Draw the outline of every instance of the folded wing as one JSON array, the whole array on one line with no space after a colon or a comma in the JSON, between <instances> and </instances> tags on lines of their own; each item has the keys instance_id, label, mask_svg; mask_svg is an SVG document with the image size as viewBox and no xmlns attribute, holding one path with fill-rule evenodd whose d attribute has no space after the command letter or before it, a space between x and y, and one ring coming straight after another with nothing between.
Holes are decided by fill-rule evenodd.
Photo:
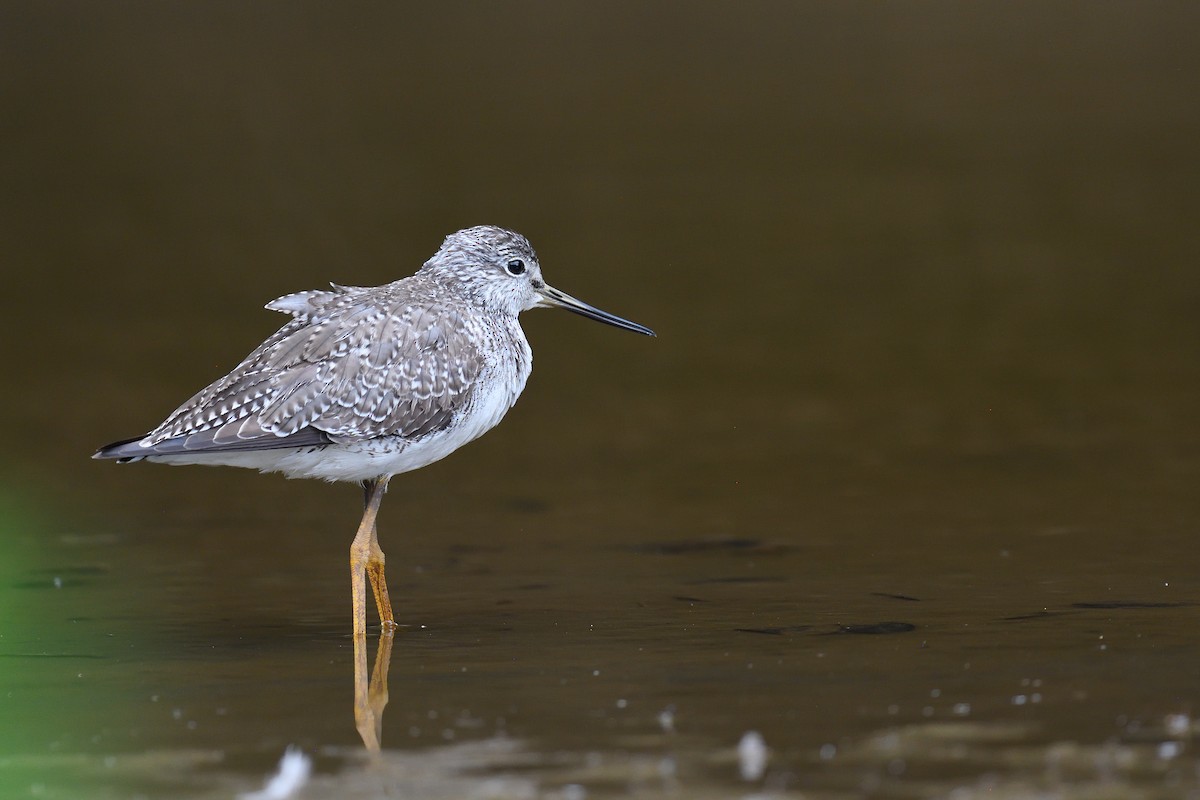
<instances>
[{"instance_id":1,"label":"folded wing","mask_svg":"<svg viewBox=\"0 0 1200 800\"><path fill-rule=\"evenodd\" d=\"M469 403L483 363L463 317L425 288L420 304L410 302L403 280L384 290L334 286L333 290L283 296L266 307L292 314L294 319L270 337L229 374L197 393L142 439L113 444L97 453L97 457L126 458L177 453L256 450L312 446L390 436L414 439L445 429Z\"/></svg>"}]
</instances>

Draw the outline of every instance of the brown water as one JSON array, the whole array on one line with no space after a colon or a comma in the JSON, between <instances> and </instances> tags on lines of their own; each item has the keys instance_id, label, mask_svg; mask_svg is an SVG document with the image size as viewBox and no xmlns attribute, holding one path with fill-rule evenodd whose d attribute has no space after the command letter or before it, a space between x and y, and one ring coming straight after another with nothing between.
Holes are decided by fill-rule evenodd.
<instances>
[{"instance_id":1,"label":"brown water","mask_svg":"<svg viewBox=\"0 0 1200 800\"><path fill-rule=\"evenodd\" d=\"M1200 194L1200 58L1193 40L1200 13L1190 4L559 4L500 6L9 3L0 8L0 251L5 269L6 452L0 479L0 797L225 797L259 788L289 744L315 759L305 798L394 797L1200 797L1200 491ZM526 317L538 364L526 395L497 431L444 462L394 481L380 523L400 629L391 645L380 754L369 756L353 725L354 668L345 555L359 514L359 490L241 472L89 462L95 446L148 429L199 386L223 373L281 321L259 304L328 281L374 285L411 273L452 229L488 221L526 232L554 285L660 332L652 341L548 311ZM740 777L736 745L757 730L771 752L762 777Z\"/></svg>"}]
</instances>

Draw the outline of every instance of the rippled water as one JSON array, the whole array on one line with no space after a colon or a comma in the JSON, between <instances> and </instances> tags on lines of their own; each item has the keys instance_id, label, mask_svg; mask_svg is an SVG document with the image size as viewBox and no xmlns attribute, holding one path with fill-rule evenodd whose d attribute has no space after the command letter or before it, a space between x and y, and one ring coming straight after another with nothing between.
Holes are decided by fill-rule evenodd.
<instances>
[{"instance_id":1,"label":"rippled water","mask_svg":"<svg viewBox=\"0 0 1200 800\"><path fill-rule=\"evenodd\" d=\"M7 4L0 12L4 106L0 240L6 279L8 447L0 471L0 787L3 797L227 797L261 788L290 745L313 760L303 798L396 797L1164 797L1200 796L1197 736L1200 480L1200 278L1197 272L1197 15L1190 7L1017 4L653 5L397 7ZM359 513L360 490L229 470L92 463L95 446L148 429L194 390L224 372L280 322L261 303L326 281L377 285L413 271L452 229L487 221L528 234L553 285L659 331L652 341L548 311L526 315L537 366L525 396L499 429L440 464L394 480L379 522L400 629L390 643L373 628L359 666L351 637L346 556ZM354 725L356 668L381 715L381 752L369 754ZM760 772L743 740L753 730L768 749Z\"/></svg>"}]
</instances>

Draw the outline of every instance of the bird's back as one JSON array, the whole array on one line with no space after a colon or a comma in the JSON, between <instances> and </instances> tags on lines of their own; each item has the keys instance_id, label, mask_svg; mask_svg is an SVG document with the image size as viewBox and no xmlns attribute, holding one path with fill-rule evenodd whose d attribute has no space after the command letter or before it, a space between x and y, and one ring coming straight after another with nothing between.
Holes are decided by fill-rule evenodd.
<instances>
[{"instance_id":1,"label":"bird's back","mask_svg":"<svg viewBox=\"0 0 1200 800\"><path fill-rule=\"evenodd\" d=\"M520 394L531 369L531 352L515 318L495 319L483 313L471 302L423 273L393 283L371 288L342 286L284 296L266 306L293 316L227 375L198 392L143 438L106 447L96 457L150 458L191 463L226 463L264 467L261 458L250 465L242 454L262 451L335 446L352 448L385 442L392 450L435 437L478 411L482 418L464 428L473 438L494 425ZM507 391L495 395L496 383L507 385ZM482 381L488 384L483 397L479 390Z\"/></svg>"}]
</instances>

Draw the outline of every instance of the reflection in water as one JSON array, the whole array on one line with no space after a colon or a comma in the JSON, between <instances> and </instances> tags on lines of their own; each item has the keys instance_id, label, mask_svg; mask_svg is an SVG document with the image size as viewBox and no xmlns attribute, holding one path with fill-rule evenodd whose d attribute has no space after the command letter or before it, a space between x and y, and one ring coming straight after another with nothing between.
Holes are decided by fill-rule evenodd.
<instances>
[{"instance_id":1,"label":"reflection in water","mask_svg":"<svg viewBox=\"0 0 1200 800\"><path fill-rule=\"evenodd\" d=\"M365 634L358 633L353 636L354 654L354 717L356 727L368 752L377 753L381 750L383 712L388 702L388 675L395 631L385 625L380 638L373 669L368 676L367 663L367 644Z\"/></svg>"},{"instance_id":2,"label":"reflection in water","mask_svg":"<svg viewBox=\"0 0 1200 800\"><path fill-rule=\"evenodd\" d=\"M0 797L27 796L78 762L89 797L229 795L258 785L290 743L315 756L307 798L500 796L497 775L515 797L669 792L691 799L777 790L811 797L1030 796L1176 797L1198 791L1196 697L1200 618L1200 462L1196 165L1199 5L1063 4L689 4L686 16L669 4L381 4L349 16L340 5L300 2L285 16L256 5L66 3L0 3L4 98L0 231L7 283L8 469L47 488L50 524L35 527L0 501ZM338 278L378 285L428 253L430 233L488 219L524 227L585 296L625 298L669 333L655 347L540 315L528 320L541 366L506 425L462 456L411 474L386 510L404 546L388 573L409 625L390 669L405 700L388 709L387 750L379 742L384 682L370 680L368 643L344 639L344 489L261 480L247 493L224 471L104 470L80 456L103 432L164 412L207 368L215 378L275 321L247 315L243 299ZM760 785L739 782L734 746L754 729L772 753ZM344 713L353 658L359 739Z\"/></svg>"},{"instance_id":3,"label":"reflection in water","mask_svg":"<svg viewBox=\"0 0 1200 800\"><path fill-rule=\"evenodd\" d=\"M774 751L774 740L749 732L738 744L662 734L602 750L540 749L532 742L496 736L413 751L385 750L365 761L349 753L326 753L342 757L339 770L315 770L300 795L307 800L352 800L383 797L444 798L486 797L492 800L560 800L567 797L610 798L626 797L700 800L757 797L808 799L950 797L962 800L977 798L1144 798L1151 800L1195 797L1200 788L1195 761L1186 752L1196 733L1194 721L1178 715L1168 717L1140 735L1093 744L1044 737L1036 726L1007 722L935 721L884 727L827 745L801 757ZM153 750L116 759L92 759L54 755L0 761L0 782L7 771L35 769L79 775L92 789L86 793L47 792L44 796L83 797L94 800L131 796L106 788L113 780L130 785L170 787L158 797L188 797L225 800L238 791L254 792L262 779L234 774L223 768L219 754L177 750Z\"/></svg>"}]
</instances>

